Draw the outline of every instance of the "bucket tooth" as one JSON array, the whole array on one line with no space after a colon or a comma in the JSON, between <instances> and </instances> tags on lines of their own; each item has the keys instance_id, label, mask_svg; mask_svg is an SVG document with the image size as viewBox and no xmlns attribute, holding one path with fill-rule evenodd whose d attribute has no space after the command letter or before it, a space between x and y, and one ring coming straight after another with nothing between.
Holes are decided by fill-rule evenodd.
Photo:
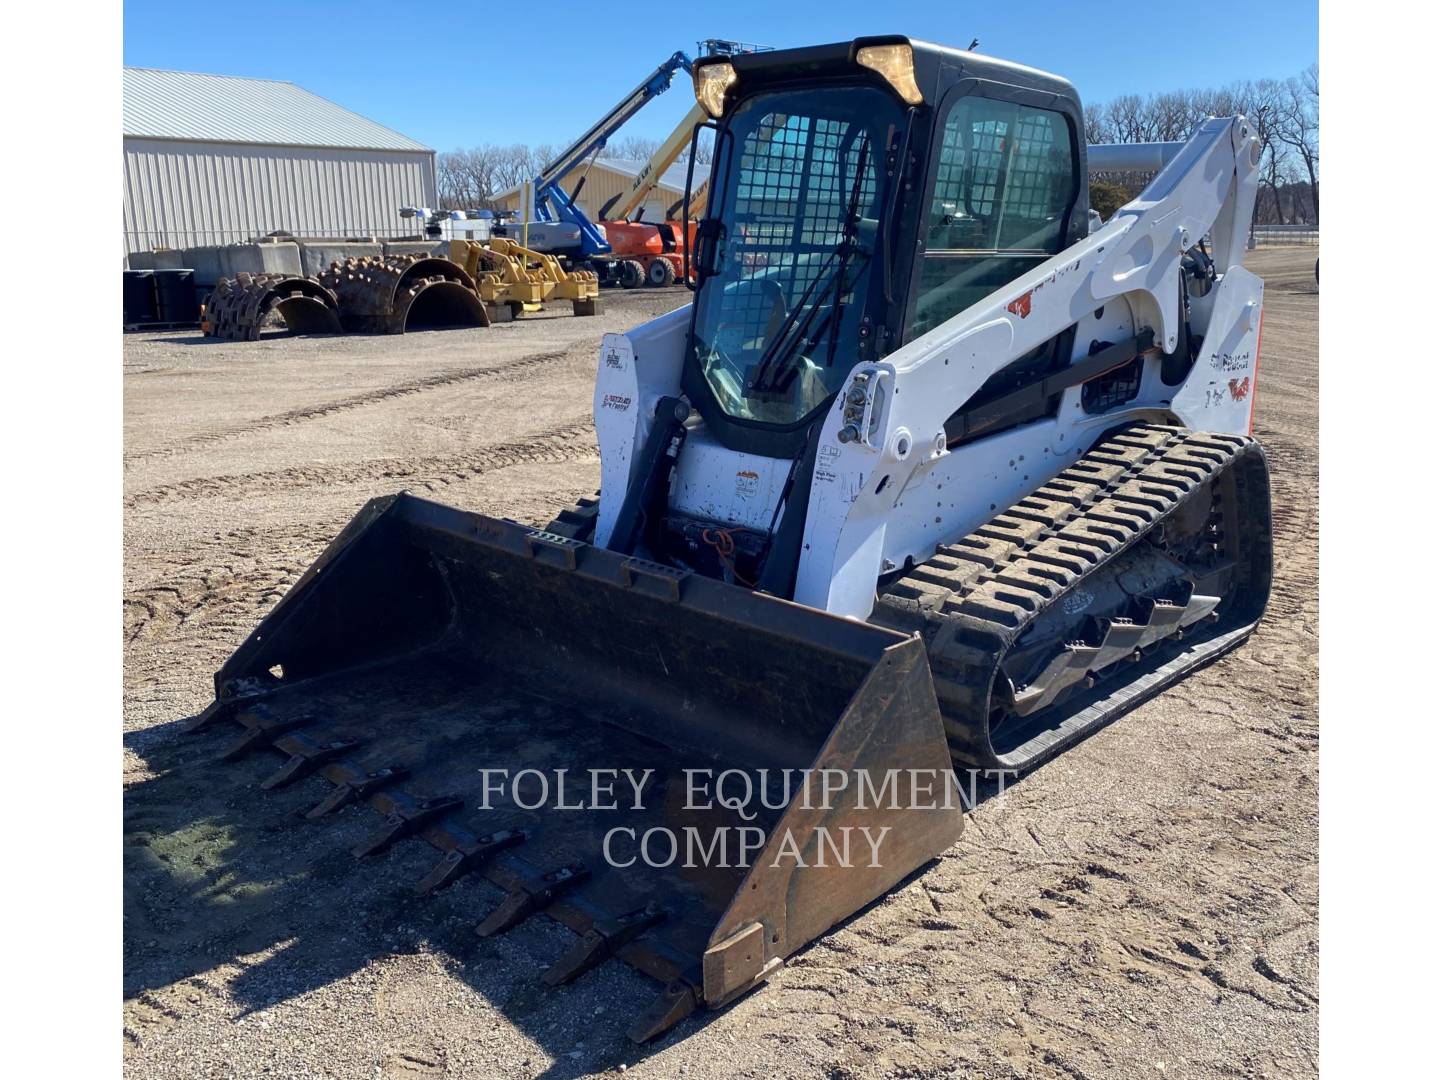
<instances>
[{"instance_id":1,"label":"bucket tooth","mask_svg":"<svg viewBox=\"0 0 1440 1080\"><path fill-rule=\"evenodd\" d=\"M236 719L247 729L244 735L221 754L220 760L225 761L237 760L256 748L265 745L281 735L310 722L312 718L306 714L287 718L277 718L264 705L255 705L237 714Z\"/></svg>"},{"instance_id":2,"label":"bucket tooth","mask_svg":"<svg viewBox=\"0 0 1440 1080\"><path fill-rule=\"evenodd\" d=\"M627 1031L628 1037L637 1044L644 1043L663 1034L694 1012L698 1006L701 997L697 981L684 976L671 980L665 987L652 1005L640 1015Z\"/></svg>"},{"instance_id":3,"label":"bucket tooth","mask_svg":"<svg viewBox=\"0 0 1440 1080\"><path fill-rule=\"evenodd\" d=\"M197 733L208 729L218 723L231 720L234 716L238 702L232 700L217 700L211 703L201 712L186 722L181 730L186 734Z\"/></svg>"},{"instance_id":4,"label":"bucket tooth","mask_svg":"<svg viewBox=\"0 0 1440 1080\"><path fill-rule=\"evenodd\" d=\"M317 819L337 811L405 777L407 771L401 766L383 768L366 774L358 775L355 779L339 783L333 792L304 815L308 819Z\"/></svg>"},{"instance_id":5,"label":"bucket tooth","mask_svg":"<svg viewBox=\"0 0 1440 1080\"><path fill-rule=\"evenodd\" d=\"M416 884L415 891L417 895L427 895L447 887L466 874L478 868L494 855L507 848L518 845L526 839L526 835L522 830L504 829L475 840L466 841L446 853L431 871Z\"/></svg>"},{"instance_id":6,"label":"bucket tooth","mask_svg":"<svg viewBox=\"0 0 1440 1080\"><path fill-rule=\"evenodd\" d=\"M583 937L543 973L542 980L549 986L565 985L597 966L615 953L614 952L666 918L666 912L652 904L643 908L612 918L597 921Z\"/></svg>"},{"instance_id":7,"label":"bucket tooth","mask_svg":"<svg viewBox=\"0 0 1440 1080\"><path fill-rule=\"evenodd\" d=\"M522 882L518 888L513 890L501 904L476 927L478 936L488 937L511 929L533 913L544 908L559 896L584 882L589 876L589 870L580 863L565 866L530 881Z\"/></svg>"},{"instance_id":8,"label":"bucket tooth","mask_svg":"<svg viewBox=\"0 0 1440 1080\"><path fill-rule=\"evenodd\" d=\"M399 840L412 835L440 817L463 806L463 800L457 796L446 796L416 799L401 794L393 796L394 805L382 826L354 848L353 853L358 859L382 853Z\"/></svg>"},{"instance_id":9,"label":"bucket tooth","mask_svg":"<svg viewBox=\"0 0 1440 1080\"><path fill-rule=\"evenodd\" d=\"M272 790L287 786L313 773L322 765L358 748L361 744L357 741L338 741L318 743L302 734L277 739L276 748L291 754L289 760L259 786L264 790Z\"/></svg>"}]
</instances>

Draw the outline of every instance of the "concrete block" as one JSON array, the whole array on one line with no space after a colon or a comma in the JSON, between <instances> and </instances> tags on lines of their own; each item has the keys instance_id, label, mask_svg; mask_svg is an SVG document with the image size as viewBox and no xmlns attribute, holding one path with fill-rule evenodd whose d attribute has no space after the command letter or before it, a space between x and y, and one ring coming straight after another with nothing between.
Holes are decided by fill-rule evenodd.
<instances>
[{"instance_id":1,"label":"concrete block","mask_svg":"<svg viewBox=\"0 0 1440 1080\"><path fill-rule=\"evenodd\" d=\"M300 276L305 273L299 247L296 243L270 243L228 245L220 249L220 264L222 276L233 278L237 274L243 272L255 274L267 273Z\"/></svg>"},{"instance_id":2,"label":"concrete block","mask_svg":"<svg viewBox=\"0 0 1440 1080\"><path fill-rule=\"evenodd\" d=\"M411 240L387 241L383 243L384 255L420 254L428 256L448 257L448 242L427 240L423 241Z\"/></svg>"},{"instance_id":3,"label":"concrete block","mask_svg":"<svg viewBox=\"0 0 1440 1080\"><path fill-rule=\"evenodd\" d=\"M183 253L186 267L194 270L196 287L207 290L213 289L220 277L224 276L220 253L223 249L213 245L186 249Z\"/></svg>"},{"instance_id":4,"label":"concrete block","mask_svg":"<svg viewBox=\"0 0 1440 1080\"><path fill-rule=\"evenodd\" d=\"M329 268L332 261L344 262L345 258L354 257L379 256L383 254L383 245L377 241L373 243L340 241L300 241L300 255L303 272L308 276L318 276Z\"/></svg>"}]
</instances>

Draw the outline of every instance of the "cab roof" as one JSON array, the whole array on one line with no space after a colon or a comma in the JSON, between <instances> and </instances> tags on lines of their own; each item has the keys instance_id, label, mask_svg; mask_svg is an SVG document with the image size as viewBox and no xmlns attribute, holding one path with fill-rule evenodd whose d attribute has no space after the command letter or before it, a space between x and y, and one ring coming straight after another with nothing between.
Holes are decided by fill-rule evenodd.
<instances>
[{"instance_id":1,"label":"cab roof","mask_svg":"<svg viewBox=\"0 0 1440 1080\"><path fill-rule=\"evenodd\" d=\"M853 60L860 47L907 43L913 50L916 80L927 105L936 105L952 85L971 78L1007 84L1068 99L1079 106L1078 94L1071 83L1057 75L990 56L898 35L860 38L844 42L735 55L723 58L734 66L743 93L746 82L790 82L866 73Z\"/></svg>"}]
</instances>

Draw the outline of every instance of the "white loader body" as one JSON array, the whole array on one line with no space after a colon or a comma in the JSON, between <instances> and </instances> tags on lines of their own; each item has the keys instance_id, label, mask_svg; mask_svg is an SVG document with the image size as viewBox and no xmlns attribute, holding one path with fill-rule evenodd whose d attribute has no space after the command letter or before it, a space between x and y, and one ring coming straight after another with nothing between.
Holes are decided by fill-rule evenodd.
<instances>
[{"instance_id":1,"label":"white loader body","mask_svg":"<svg viewBox=\"0 0 1440 1080\"><path fill-rule=\"evenodd\" d=\"M858 366L834 400L821 430L812 488L793 497L810 499L794 601L858 620L870 615L881 575L922 561L1049 480L1091 447L1099 436L1127 421L1165 417L1196 430L1244 434L1252 428L1264 283L1240 265L1256 193L1260 146L1251 124L1240 116L1208 119L1177 150L1140 195L1085 238L876 363ZM1085 357L1087 342L1153 334L1138 395L1121 409L1092 415L1081 409L1081 386L1066 389L1057 415L948 450L945 423L995 372L1073 325L1076 361ZM685 306L624 334L606 334L600 350L593 408L603 465L596 545L607 544L660 398L679 395L690 308ZM776 518L790 462L725 449L692 417L669 498L671 507L722 524L764 531ZM1180 386L1166 386L1160 376L1160 353L1176 348L1184 318L1177 286L1185 253L1207 236L1216 272L1215 287L1190 301L1191 332L1204 339L1200 357ZM1092 163L1125 162L1124 148L1092 148Z\"/></svg>"}]
</instances>

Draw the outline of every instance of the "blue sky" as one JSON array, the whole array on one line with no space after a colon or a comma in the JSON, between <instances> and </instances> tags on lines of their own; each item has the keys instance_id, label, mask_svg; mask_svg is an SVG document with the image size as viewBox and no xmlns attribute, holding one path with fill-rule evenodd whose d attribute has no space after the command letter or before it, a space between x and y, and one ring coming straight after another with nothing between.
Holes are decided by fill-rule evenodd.
<instances>
[{"instance_id":1,"label":"blue sky","mask_svg":"<svg viewBox=\"0 0 1440 1080\"><path fill-rule=\"evenodd\" d=\"M563 143L574 138L676 48L693 54L698 38L730 38L782 47L843 40L866 34L901 33L963 48L976 36L983 52L1061 74L1075 83L1084 101L1102 101L1119 94L1218 85L1245 78L1287 77L1318 58L1318 12L1315 0L1213 0L1201 6L1170 1L1141 4L901 2L826 0L811 4L743 0L685 5L600 2L511 5L453 3L410 7L395 3L254 0L233 9L156 0L126 0L124 12L124 64L289 80L442 151L487 142ZM620 133L658 137L668 133L694 101L683 77ZM532 22L512 16L533 11Z\"/></svg>"}]
</instances>

